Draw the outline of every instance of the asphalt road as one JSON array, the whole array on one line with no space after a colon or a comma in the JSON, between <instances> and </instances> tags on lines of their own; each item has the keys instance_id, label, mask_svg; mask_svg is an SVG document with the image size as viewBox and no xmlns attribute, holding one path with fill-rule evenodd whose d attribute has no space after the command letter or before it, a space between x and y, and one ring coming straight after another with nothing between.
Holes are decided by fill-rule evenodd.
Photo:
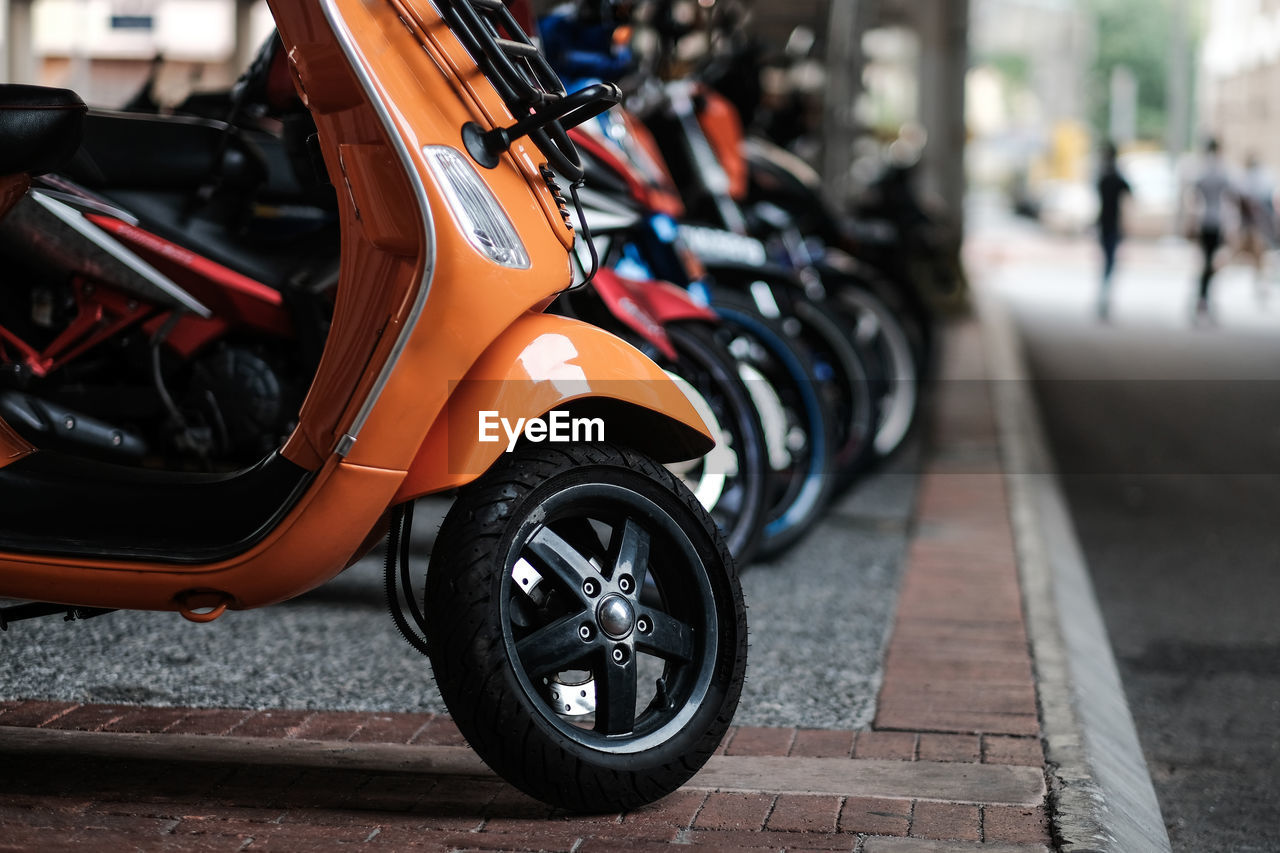
<instances>
[{"instance_id":1,"label":"asphalt road","mask_svg":"<svg viewBox=\"0 0 1280 853\"><path fill-rule=\"evenodd\" d=\"M1216 320L1193 324L1189 313L1194 259L1184 245L1131 245L1123 250L1110 323L1094 316L1096 256L1092 243L1052 241L1006 222L978 235L989 281L1010 306L1022 335L1049 439L1101 606L1173 846L1178 851L1280 851L1280 469L1280 281L1261 300L1246 269L1228 267L1215 284Z\"/></svg>"},{"instance_id":2,"label":"asphalt road","mask_svg":"<svg viewBox=\"0 0 1280 853\"><path fill-rule=\"evenodd\" d=\"M233 612L208 625L194 625L171 613L118 612L74 624L55 618L16 623L0 636L0 699L22 698L177 706L444 712L427 661L401 639L388 616L382 590L381 556L376 553L321 588L290 602L256 611ZM914 445L898 456L889 468L855 487L802 543L774 563L753 566L742 575L750 632L748 676L736 724L849 729L865 727L872 720L916 486L919 450ZM425 569L437 521L448 503L422 501L414 522L417 565Z\"/></svg>"}]
</instances>

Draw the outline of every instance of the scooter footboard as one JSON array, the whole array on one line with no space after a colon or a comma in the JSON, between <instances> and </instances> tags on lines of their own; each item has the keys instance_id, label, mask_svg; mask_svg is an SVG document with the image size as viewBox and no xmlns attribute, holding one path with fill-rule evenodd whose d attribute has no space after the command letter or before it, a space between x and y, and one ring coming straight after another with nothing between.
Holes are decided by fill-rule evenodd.
<instances>
[{"instance_id":1,"label":"scooter footboard","mask_svg":"<svg viewBox=\"0 0 1280 853\"><path fill-rule=\"evenodd\" d=\"M714 445L703 421L679 387L652 361L619 338L588 324L558 316L529 313L518 319L489 347L464 378L452 384L448 403L420 448L396 497L397 502L469 483L522 441L555 443L560 442L605 441L634 447L665 463L699 457Z\"/></svg>"}]
</instances>

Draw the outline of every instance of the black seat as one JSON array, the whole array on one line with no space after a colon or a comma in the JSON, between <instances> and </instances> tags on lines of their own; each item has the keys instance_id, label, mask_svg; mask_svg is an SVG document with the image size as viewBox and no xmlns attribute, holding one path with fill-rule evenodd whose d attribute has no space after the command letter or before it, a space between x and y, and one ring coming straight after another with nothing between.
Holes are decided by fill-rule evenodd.
<instances>
[{"instance_id":1,"label":"black seat","mask_svg":"<svg viewBox=\"0 0 1280 853\"><path fill-rule=\"evenodd\" d=\"M86 118L83 142L74 159L59 170L59 175L98 193L136 216L148 230L255 280L283 291L293 282L306 286L324 279L337 257L339 226L332 189L301 186L281 141L267 134L247 131L220 121L184 116L138 115L94 109ZM317 204L332 208L332 219L318 218L290 231L271 219L264 229L251 215L257 201L294 205L325 213Z\"/></svg>"},{"instance_id":2,"label":"black seat","mask_svg":"<svg viewBox=\"0 0 1280 853\"><path fill-rule=\"evenodd\" d=\"M0 468L0 550L203 564L241 554L272 529L278 519L292 507L310 480L311 473L275 453L249 468L226 475L149 470L88 460L44 450Z\"/></svg>"},{"instance_id":3,"label":"black seat","mask_svg":"<svg viewBox=\"0 0 1280 853\"><path fill-rule=\"evenodd\" d=\"M180 192L142 191L103 189L100 193L138 218L148 230L263 284L286 293L295 279L304 286L313 285L335 266L340 240L338 219L319 225L311 232L265 237L256 241L238 231L230 229L220 211L205 210L193 215L189 214L189 196Z\"/></svg>"},{"instance_id":4,"label":"black seat","mask_svg":"<svg viewBox=\"0 0 1280 853\"><path fill-rule=\"evenodd\" d=\"M79 96L69 90L17 84L0 84L0 175L12 175L21 173L40 174L56 169L73 155L80 143L86 106Z\"/></svg>"}]
</instances>

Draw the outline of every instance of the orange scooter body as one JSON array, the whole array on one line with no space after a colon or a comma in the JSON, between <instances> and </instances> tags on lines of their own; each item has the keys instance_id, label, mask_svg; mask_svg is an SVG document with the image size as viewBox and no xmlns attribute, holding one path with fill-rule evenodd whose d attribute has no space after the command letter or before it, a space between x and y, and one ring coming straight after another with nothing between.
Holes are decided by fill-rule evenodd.
<instances>
[{"instance_id":1,"label":"orange scooter body","mask_svg":"<svg viewBox=\"0 0 1280 853\"><path fill-rule=\"evenodd\" d=\"M305 493L272 529L237 556L205 564L0 553L0 596L105 608L176 610L196 620L288 599L331 579L370 547L390 506L471 481L505 450L505 442L481 443L476 427L479 412L494 410L511 419L537 417L566 404L606 419L606 437L621 438L663 462L691 458L711 448L705 425L677 387L636 349L590 326L538 312L570 282L568 254L573 238L553 188L539 171L544 157L527 139L515 142L492 169L477 168L464 151L459 128L471 121L486 129L516 120L429 0L272 0L271 5L299 92L315 118L322 155L340 200L342 262L332 328L315 378L282 456L313 473ZM458 222L430 151L440 145L456 150L498 200L528 256L526 265L502 266L480 252ZM0 468L38 452L0 420Z\"/></svg>"}]
</instances>

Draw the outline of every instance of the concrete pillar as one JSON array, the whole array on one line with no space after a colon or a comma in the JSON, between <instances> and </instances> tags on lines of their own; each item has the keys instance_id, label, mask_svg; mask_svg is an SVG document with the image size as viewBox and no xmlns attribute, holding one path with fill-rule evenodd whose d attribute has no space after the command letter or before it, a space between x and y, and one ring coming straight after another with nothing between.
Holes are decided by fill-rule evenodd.
<instances>
[{"instance_id":1,"label":"concrete pillar","mask_svg":"<svg viewBox=\"0 0 1280 853\"><path fill-rule=\"evenodd\" d=\"M824 103L822 175L832 201L842 203L847 193L852 146L857 131L855 106L861 87L861 72L862 68L861 45L866 0L831 0L828 12L826 43L826 65L827 85Z\"/></svg>"},{"instance_id":2,"label":"concrete pillar","mask_svg":"<svg viewBox=\"0 0 1280 853\"><path fill-rule=\"evenodd\" d=\"M255 0L234 0L235 16L234 32L235 42L231 60L232 65L231 72L233 79L239 76L247 67L258 50L259 44L252 42L251 11Z\"/></svg>"},{"instance_id":3,"label":"concrete pillar","mask_svg":"<svg viewBox=\"0 0 1280 853\"><path fill-rule=\"evenodd\" d=\"M968 0L952 0L942 3L926 1L915 3L914 21L921 45L919 68L919 109L921 121L929 135L921 167L921 188L941 197L954 221L962 224L965 186L964 154L966 139L965 112L965 79L968 68Z\"/></svg>"},{"instance_id":4,"label":"concrete pillar","mask_svg":"<svg viewBox=\"0 0 1280 853\"><path fill-rule=\"evenodd\" d=\"M32 0L0 0L0 12L3 16L4 31L0 40L0 68L6 82L37 83L38 73L33 48Z\"/></svg>"}]
</instances>

